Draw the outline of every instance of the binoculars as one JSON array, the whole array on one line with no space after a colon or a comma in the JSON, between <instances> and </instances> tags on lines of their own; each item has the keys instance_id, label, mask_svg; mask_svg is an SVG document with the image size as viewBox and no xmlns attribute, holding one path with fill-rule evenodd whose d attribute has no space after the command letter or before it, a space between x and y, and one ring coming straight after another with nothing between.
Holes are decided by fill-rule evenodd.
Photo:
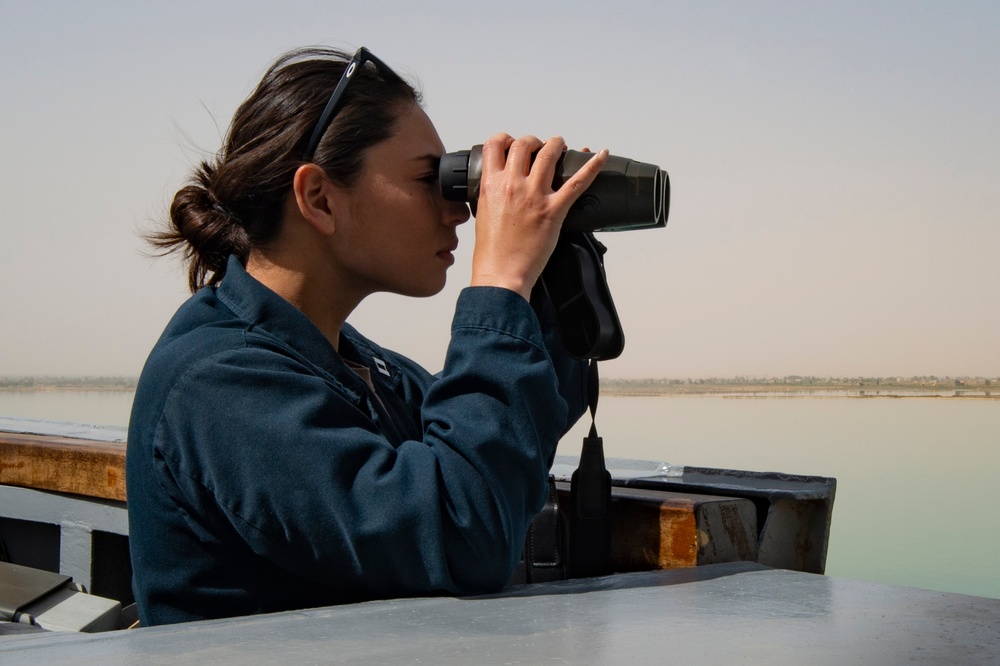
<instances>
[{"instance_id":1,"label":"binoculars","mask_svg":"<svg viewBox=\"0 0 1000 666\"><path fill-rule=\"evenodd\" d=\"M535 288L535 292L544 291L553 307L560 336L567 350L574 356L595 361L616 358L624 349L624 336L605 276L603 258L606 248L594 238L593 232L665 227L669 209L670 187L668 174L657 166L610 155L594 182L576 201L565 218L559 240ZM482 145L476 145L472 149L443 155L439 167L439 181L444 198L452 201L467 202L475 216L478 201L482 170ZM553 188L558 189L592 157L591 153L566 150L556 165Z\"/></svg>"},{"instance_id":2,"label":"binoculars","mask_svg":"<svg viewBox=\"0 0 1000 666\"><path fill-rule=\"evenodd\" d=\"M670 187L668 174L654 165L638 162L627 158L611 155L592 184L577 200L568 213L563 225L566 230L582 232L615 231L661 227L666 225L670 199ZM482 146L478 145L469 150L447 153L441 159L439 170L440 187L445 200L467 202L475 216L481 180L482 160ZM594 154L567 149L557 164L553 188L558 189L591 158Z\"/></svg>"}]
</instances>

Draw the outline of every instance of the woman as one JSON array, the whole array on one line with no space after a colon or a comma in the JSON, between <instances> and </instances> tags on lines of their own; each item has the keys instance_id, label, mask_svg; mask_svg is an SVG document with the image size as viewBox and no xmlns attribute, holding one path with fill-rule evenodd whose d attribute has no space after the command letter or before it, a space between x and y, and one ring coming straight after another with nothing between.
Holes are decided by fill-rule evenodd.
<instances>
[{"instance_id":1,"label":"woman","mask_svg":"<svg viewBox=\"0 0 1000 666\"><path fill-rule=\"evenodd\" d=\"M457 246L455 228L469 218L467 206L442 199L436 177L443 146L414 89L363 48L352 58L333 50L297 50L278 60L238 110L215 164L204 163L171 205L171 228L153 238L158 247L186 253L193 297L179 309L151 353L139 383L129 427L127 473L134 585L141 621L147 625L299 608L390 596L483 593L504 586L517 562L529 521L544 501L547 473L559 437L584 410L582 366L561 352L550 327L543 330L528 297L553 248L566 211L598 173L607 155L604 150L557 192L550 188L563 141L496 135L485 144L471 286L459 296L444 370L434 377L403 356L380 348L344 322L361 300L379 290L424 297L440 291Z\"/></svg>"}]
</instances>

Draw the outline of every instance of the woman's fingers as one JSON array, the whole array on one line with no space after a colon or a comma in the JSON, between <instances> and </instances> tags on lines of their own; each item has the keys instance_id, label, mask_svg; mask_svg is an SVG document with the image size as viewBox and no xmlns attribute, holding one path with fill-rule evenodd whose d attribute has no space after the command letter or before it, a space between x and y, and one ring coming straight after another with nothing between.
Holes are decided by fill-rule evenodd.
<instances>
[{"instance_id":1,"label":"woman's fingers","mask_svg":"<svg viewBox=\"0 0 1000 666\"><path fill-rule=\"evenodd\" d=\"M557 136L543 142L533 135L514 139L506 134L497 134L483 146L483 168L478 205L476 229L476 242L473 255L473 285L498 286L509 288L527 297L556 244L563 220L575 200L593 182L607 158L607 150L595 155L557 191L552 188L556 169L566 147L564 140Z\"/></svg>"},{"instance_id":2,"label":"woman's fingers","mask_svg":"<svg viewBox=\"0 0 1000 666\"><path fill-rule=\"evenodd\" d=\"M562 137L556 136L541 144L535 156L530 175L533 182L539 189L547 192L551 190L557 164L565 148L565 143Z\"/></svg>"},{"instance_id":3,"label":"woman's fingers","mask_svg":"<svg viewBox=\"0 0 1000 666\"><path fill-rule=\"evenodd\" d=\"M606 162L609 155L607 148L595 154L569 179L563 185L553 196L559 203L560 208L564 207L567 212L576 200L594 181Z\"/></svg>"},{"instance_id":4,"label":"woman's fingers","mask_svg":"<svg viewBox=\"0 0 1000 666\"><path fill-rule=\"evenodd\" d=\"M526 176L532 171L532 156L541 149L543 148L543 142L536 137L528 135L515 140L511 144L508 152L506 166L511 169L516 173Z\"/></svg>"},{"instance_id":5,"label":"woman's fingers","mask_svg":"<svg viewBox=\"0 0 1000 666\"><path fill-rule=\"evenodd\" d=\"M489 139L483 146L482 152L483 168L483 172L490 171L496 172L504 169L507 158L507 153L515 139L506 133L498 133Z\"/></svg>"}]
</instances>

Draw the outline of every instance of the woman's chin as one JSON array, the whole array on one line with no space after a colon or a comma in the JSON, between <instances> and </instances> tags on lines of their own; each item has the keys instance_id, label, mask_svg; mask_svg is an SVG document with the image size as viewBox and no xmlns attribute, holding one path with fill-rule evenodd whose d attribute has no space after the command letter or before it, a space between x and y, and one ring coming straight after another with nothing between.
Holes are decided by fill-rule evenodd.
<instances>
[{"instance_id":1,"label":"woman's chin","mask_svg":"<svg viewBox=\"0 0 1000 666\"><path fill-rule=\"evenodd\" d=\"M386 290L405 296L419 298L424 298L436 295L442 291L446 283L446 279L443 274L439 280L431 281L427 281L421 284L409 284L402 288Z\"/></svg>"}]
</instances>

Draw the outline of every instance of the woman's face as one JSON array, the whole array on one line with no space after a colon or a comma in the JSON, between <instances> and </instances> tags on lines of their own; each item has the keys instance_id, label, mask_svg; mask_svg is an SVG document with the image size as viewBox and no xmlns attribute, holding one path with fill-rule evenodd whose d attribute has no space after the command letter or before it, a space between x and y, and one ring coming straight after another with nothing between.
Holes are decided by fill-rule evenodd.
<instances>
[{"instance_id":1,"label":"woman's face","mask_svg":"<svg viewBox=\"0 0 1000 666\"><path fill-rule=\"evenodd\" d=\"M438 182L438 166L444 147L430 119L417 104L409 104L399 113L394 136L368 149L360 176L349 192L349 214L338 220L336 234L339 259L358 290L364 294L385 291L413 296L430 296L440 291L445 283L447 269L454 263L453 253L457 246L456 226L470 219L466 204L444 200Z\"/></svg>"}]
</instances>

